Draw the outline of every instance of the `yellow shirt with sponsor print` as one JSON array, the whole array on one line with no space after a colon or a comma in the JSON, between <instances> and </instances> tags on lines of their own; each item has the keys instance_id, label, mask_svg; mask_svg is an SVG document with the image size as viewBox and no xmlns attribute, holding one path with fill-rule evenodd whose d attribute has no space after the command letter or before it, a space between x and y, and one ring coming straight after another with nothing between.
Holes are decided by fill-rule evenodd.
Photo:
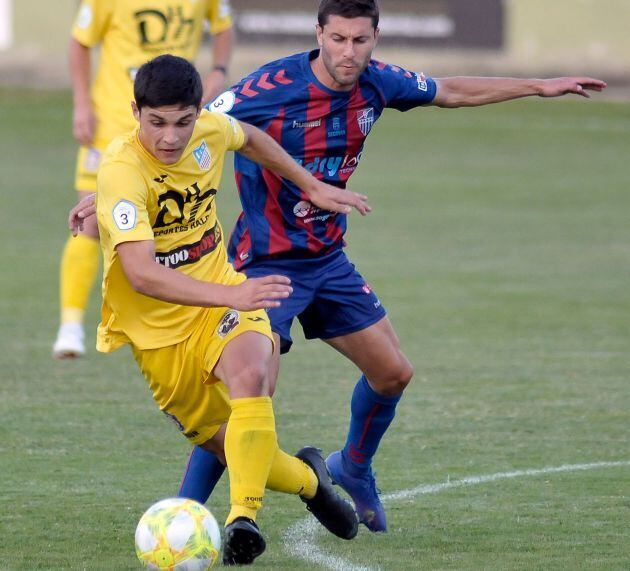
<instances>
[{"instance_id":1,"label":"yellow shirt with sponsor print","mask_svg":"<svg viewBox=\"0 0 630 571\"><path fill-rule=\"evenodd\" d=\"M217 218L215 198L220 182L226 151L240 149L244 143L244 133L236 121L224 115L203 110L198 118L190 141L180 160L172 165L164 165L144 149L138 138L138 129L115 139L109 146L98 174L97 214L104 265L102 314L97 336L97 350L104 352L113 351L125 343L131 343L140 350L159 348L180 342L191 334L195 321L204 308L172 304L143 295L133 290L124 273L116 248L122 242L154 240L157 262L200 280L230 285L240 283L246 278L235 271L228 261L221 227Z\"/></svg>"},{"instance_id":2,"label":"yellow shirt with sponsor print","mask_svg":"<svg viewBox=\"0 0 630 571\"><path fill-rule=\"evenodd\" d=\"M99 121L97 138L106 143L113 138L134 128L134 121L130 106L133 96L133 82L137 69L147 61L167 52L191 61L196 57L202 37L205 21L209 23L211 32L215 34L230 28L232 24L231 20L229 0L82 0L72 30L72 37L87 48L101 44L100 62L92 88L92 98L95 111Z\"/></svg>"}]
</instances>

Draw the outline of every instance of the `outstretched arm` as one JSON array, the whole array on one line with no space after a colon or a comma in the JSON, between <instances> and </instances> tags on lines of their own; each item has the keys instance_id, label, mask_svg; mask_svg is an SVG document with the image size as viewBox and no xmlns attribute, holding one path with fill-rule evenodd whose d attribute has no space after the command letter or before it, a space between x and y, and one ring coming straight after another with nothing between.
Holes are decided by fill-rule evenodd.
<instances>
[{"instance_id":1,"label":"outstretched arm","mask_svg":"<svg viewBox=\"0 0 630 571\"><path fill-rule=\"evenodd\" d=\"M437 93L431 105L448 108L485 105L529 96L552 97L557 97L569 94L576 94L589 98L588 90L601 91L606 87L606 83L600 80L588 77L564 77L549 79L486 78L482 77L450 77L437 79Z\"/></svg>"},{"instance_id":2,"label":"outstretched arm","mask_svg":"<svg viewBox=\"0 0 630 571\"><path fill-rule=\"evenodd\" d=\"M354 208L363 215L370 212L371 208L367 202L367 197L354 192L329 185L317 179L302 167L271 137L259 129L246 123L239 122L246 136L245 144L238 152L295 184L306 194L311 202L320 208L335 212L348 213Z\"/></svg>"},{"instance_id":3,"label":"outstretched arm","mask_svg":"<svg viewBox=\"0 0 630 571\"><path fill-rule=\"evenodd\" d=\"M291 294L290 280L284 276L272 275L261 278L251 278L237 285L225 285L198 280L174 269L164 267L155 261L154 241L121 242L116 248L126 277L134 290L144 295L175 304L205 307L229 307L244 311L257 309L278 307L282 300Z\"/></svg>"}]
</instances>

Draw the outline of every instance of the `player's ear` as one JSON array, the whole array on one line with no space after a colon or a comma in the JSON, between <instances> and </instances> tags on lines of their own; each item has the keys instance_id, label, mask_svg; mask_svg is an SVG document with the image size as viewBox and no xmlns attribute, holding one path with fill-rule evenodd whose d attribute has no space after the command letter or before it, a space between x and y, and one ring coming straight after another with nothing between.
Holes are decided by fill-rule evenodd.
<instances>
[{"instance_id":1,"label":"player's ear","mask_svg":"<svg viewBox=\"0 0 630 571\"><path fill-rule=\"evenodd\" d=\"M318 24L316 24L316 34L317 42L320 48L322 47L323 41L323 28Z\"/></svg>"},{"instance_id":2,"label":"player's ear","mask_svg":"<svg viewBox=\"0 0 630 571\"><path fill-rule=\"evenodd\" d=\"M140 111L135 101L132 101L131 104L132 112L135 119L139 122L140 120Z\"/></svg>"},{"instance_id":3,"label":"player's ear","mask_svg":"<svg viewBox=\"0 0 630 571\"><path fill-rule=\"evenodd\" d=\"M374 32L375 44L375 46L378 41L380 33L380 29L377 27L376 27Z\"/></svg>"}]
</instances>

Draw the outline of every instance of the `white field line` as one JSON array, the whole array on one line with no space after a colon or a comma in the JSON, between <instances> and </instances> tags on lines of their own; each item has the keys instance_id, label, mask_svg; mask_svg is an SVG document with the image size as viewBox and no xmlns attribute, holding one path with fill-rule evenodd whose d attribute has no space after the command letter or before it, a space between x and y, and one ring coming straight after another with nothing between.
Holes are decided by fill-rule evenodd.
<instances>
[{"instance_id":1,"label":"white field line","mask_svg":"<svg viewBox=\"0 0 630 571\"><path fill-rule=\"evenodd\" d=\"M521 470L469 477L437 484L422 485L417 487L388 494L382 496L383 503L389 503L422 495L437 493L454 488L494 482L500 480L524 477L534 477L542 475L590 470L604 468L612 468L630 466L630 461L617 461L613 462L600 462ZM355 564L341 557L328 553L316 545L315 540L321 528L316 520L311 517L307 517L290 526L283 535L284 550L291 556L337 571L377 571L379 567L368 567Z\"/></svg>"}]
</instances>

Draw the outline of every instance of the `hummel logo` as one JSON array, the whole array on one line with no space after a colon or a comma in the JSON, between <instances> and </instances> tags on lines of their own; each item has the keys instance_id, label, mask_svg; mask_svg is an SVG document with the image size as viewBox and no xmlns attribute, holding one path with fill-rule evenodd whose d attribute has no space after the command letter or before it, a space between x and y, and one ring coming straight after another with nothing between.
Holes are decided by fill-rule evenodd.
<instances>
[{"instance_id":1,"label":"hummel logo","mask_svg":"<svg viewBox=\"0 0 630 571\"><path fill-rule=\"evenodd\" d=\"M253 322L257 322L264 321L264 319L260 317L256 316L258 317L247 317L247 319Z\"/></svg>"},{"instance_id":2,"label":"hummel logo","mask_svg":"<svg viewBox=\"0 0 630 571\"><path fill-rule=\"evenodd\" d=\"M164 183L164 181L168 176L167 174L163 174L158 177L153 179L156 182L162 184L160 183Z\"/></svg>"}]
</instances>

